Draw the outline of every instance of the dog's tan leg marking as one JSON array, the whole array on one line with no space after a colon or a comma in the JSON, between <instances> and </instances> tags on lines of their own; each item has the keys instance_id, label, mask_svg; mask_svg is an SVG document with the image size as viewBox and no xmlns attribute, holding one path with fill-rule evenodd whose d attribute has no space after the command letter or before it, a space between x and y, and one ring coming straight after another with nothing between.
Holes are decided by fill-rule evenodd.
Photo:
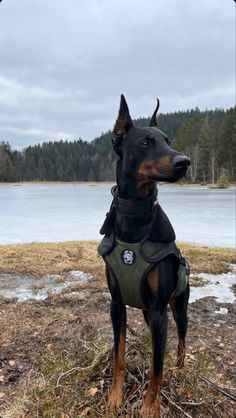
<instances>
[{"instance_id":1,"label":"dog's tan leg marking","mask_svg":"<svg viewBox=\"0 0 236 418\"><path fill-rule=\"evenodd\" d=\"M177 367L182 368L184 367L185 353L185 342L183 338L181 336L177 325L178 337L179 338L178 345L177 356L176 365ZM173 299L169 302L170 305L174 319L176 320L176 319L175 300Z\"/></svg>"},{"instance_id":2,"label":"dog's tan leg marking","mask_svg":"<svg viewBox=\"0 0 236 418\"><path fill-rule=\"evenodd\" d=\"M113 371L113 379L111 388L108 401L108 406L110 410L113 410L121 405L123 397L123 390L125 374L125 334L121 334L120 337L118 350L117 354L114 354Z\"/></svg>"},{"instance_id":3,"label":"dog's tan leg marking","mask_svg":"<svg viewBox=\"0 0 236 418\"><path fill-rule=\"evenodd\" d=\"M178 348L178 355L177 359L176 364L177 367L182 368L184 367L185 353L185 343L183 339L179 339Z\"/></svg>"},{"instance_id":4,"label":"dog's tan leg marking","mask_svg":"<svg viewBox=\"0 0 236 418\"><path fill-rule=\"evenodd\" d=\"M143 405L142 405L140 413L143 418L160 418L161 414L161 408L160 397L162 385L163 378L163 374L161 372L159 375L155 376L151 376L151 379L148 385L147 391L144 398Z\"/></svg>"}]
</instances>

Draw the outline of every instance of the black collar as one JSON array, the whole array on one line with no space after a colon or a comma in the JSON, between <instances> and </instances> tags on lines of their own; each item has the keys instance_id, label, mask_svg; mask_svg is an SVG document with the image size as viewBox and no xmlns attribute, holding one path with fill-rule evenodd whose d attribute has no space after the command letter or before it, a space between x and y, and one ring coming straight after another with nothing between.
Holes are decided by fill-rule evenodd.
<instances>
[{"instance_id":1,"label":"black collar","mask_svg":"<svg viewBox=\"0 0 236 418\"><path fill-rule=\"evenodd\" d=\"M144 216L142 215L149 213L147 212L152 212L155 207L157 200L157 189L155 188L153 195L145 199L125 199L120 197L118 193L118 189L117 185L116 185L112 187L111 192L113 196L113 203L115 207L118 211L127 215L134 216Z\"/></svg>"}]
</instances>

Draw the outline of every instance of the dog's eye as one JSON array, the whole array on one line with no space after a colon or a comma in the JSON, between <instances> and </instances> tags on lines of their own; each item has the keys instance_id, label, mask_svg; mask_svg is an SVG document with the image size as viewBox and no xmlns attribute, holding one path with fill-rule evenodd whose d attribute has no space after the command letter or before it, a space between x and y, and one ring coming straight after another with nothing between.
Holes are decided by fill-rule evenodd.
<instances>
[{"instance_id":1,"label":"dog's eye","mask_svg":"<svg viewBox=\"0 0 236 418\"><path fill-rule=\"evenodd\" d=\"M141 145L146 148L151 147L153 144L153 140L150 138L146 138L141 141L140 142Z\"/></svg>"}]
</instances>

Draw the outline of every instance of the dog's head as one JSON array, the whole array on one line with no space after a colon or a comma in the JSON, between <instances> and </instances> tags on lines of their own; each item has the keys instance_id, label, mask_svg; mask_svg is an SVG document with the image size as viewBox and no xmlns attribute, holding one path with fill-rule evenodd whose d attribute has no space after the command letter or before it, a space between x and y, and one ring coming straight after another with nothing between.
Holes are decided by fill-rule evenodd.
<instances>
[{"instance_id":1,"label":"dog's head","mask_svg":"<svg viewBox=\"0 0 236 418\"><path fill-rule=\"evenodd\" d=\"M118 116L112 134L112 142L115 151L123 162L123 169L131 176L135 176L141 179L150 179L150 181L165 181L174 182L186 175L190 162L188 157L180 153L173 150L170 146L171 142L165 133L158 129L156 118L159 107L159 100L157 100L157 106L151 118L149 127L135 127L129 112L125 97L121 95L120 107Z\"/></svg>"}]
</instances>

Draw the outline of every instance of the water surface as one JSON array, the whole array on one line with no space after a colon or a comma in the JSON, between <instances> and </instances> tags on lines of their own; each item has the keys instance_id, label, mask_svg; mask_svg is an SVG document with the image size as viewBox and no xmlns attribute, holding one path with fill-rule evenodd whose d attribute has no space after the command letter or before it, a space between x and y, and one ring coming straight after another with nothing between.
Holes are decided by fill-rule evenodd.
<instances>
[{"instance_id":1,"label":"water surface","mask_svg":"<svg viewBox=\"0 0 236 418\"><path fill-rule=\"evenodd\" d=\"M110 206L112 198L110 192L111 184L98 184L97 185L72 183L33 184L10 185L0 185L0 244L34 242L56 242L72 240L88 240L100 238L99 231L101 225ZM188 242L213 246L235 247L235 188L224 189L220 190L197 186L159 186L159 202L169 217L175 229L178 240Z\"/></svg>"}]
</instances>

